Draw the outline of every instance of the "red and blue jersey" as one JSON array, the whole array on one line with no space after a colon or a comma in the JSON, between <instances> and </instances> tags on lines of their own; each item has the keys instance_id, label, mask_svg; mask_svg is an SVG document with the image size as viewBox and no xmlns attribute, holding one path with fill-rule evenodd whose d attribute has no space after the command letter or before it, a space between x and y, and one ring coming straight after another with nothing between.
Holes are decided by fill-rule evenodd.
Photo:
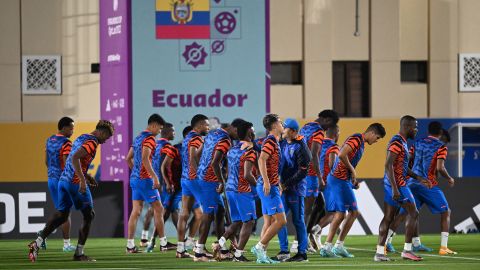
<instances>
[{"instance_id":1,"label":"red and blue jersey","mask_svg":"<svg viewBox=\"0 0 480 270\"><path fill-rule=\"evenodd\" d=\"M167 175L168 179L164 179L164 181L167 181L174 186L175 190L179 190L181 188L181 184L180 184L182 168L180 152L181 144L174 145L173 147L170 143L166 143L160 152L162 163L166 156L172 159L171 167L166 170Z\"/></svg>"},{"instance_id":2,"label":"red and blue jersey","mask_svg":"<svg viewBox=\"0 0 480 270\"><path fill-rule=\"evenodd\" d=\"M322 177L325 182L327 181L327 177L330 172L331 168L329 167L330 155L332 153L336 153L338 157L339 151L339 147L335 142L335 141L329 138L324 138L322 148L320 154L320 169L322 173Z\"/></svg>"},{"instance_id":3,"label":"red and blue jersey","mask_svg":"<svg viewBox=\"0 0 480 270\"><path fill-rule=\"evenodd\" d=\"M152 159L152 167L155 172L157 175L161 183L164 185L163 178L161 171L161 165L163 161L164 157L162 153L163 148L167 145L171 145L168 140L164 138L161 138L157 140L155 150Z\"/></svg>"},{"instance_id":4,"label":"red and blue jersey","mask_svg":"<svg viewBox=\"0 0 480 270\"><path fill-rule=\"evenodd\" d=\"M156 145L155 136L151 132L147 131L143 131L135 138L132 146L133 148L133 167L131 173L131 179L148 179L154 177L149 174L144 165L142 161L142 155L143 147L148 147L151 151L149 158L150 162L152 162L155 151Z\"/></svg>"},{"instance_id":5,"label":"red and blue jersey","mask_svg":"<svg viewBox=\"0 0 480 270\"><path fill-rule=\"evenodd\" d=\"M190 131L184 139L182 143L181 153L182 167L182 171L181 178L187 180L195 180L197 177L197 172L190 163L189 154L191 147L194 147L198 149L202 148L204 141L201 135L194 131Z\"/></svg>"},{"instance_id":6,"label":"red and blue jersey","mask_svg":"<svg viewBox=\"0 0 480 270\"><path fill-rule=\"evenodd\" d=\"M325 139L324 131L320 124L316 122L310 122L306 124L300 129L299 134L303 136L310 150L312 147L313 142L318 142L321 146L323 143L324 137ZM309 166L308 175L311 176L316 176L316 173L313 166L313 165L312 161Z\"/></svg>"},{"instance_id":7,"label":"red and blue jersey","mask_svg":"<svg viewBox=\"0 0 480 270\"><path fill-rule=\"evenodd\" d=\"M228 168L228 176L227 180L226 191L233 191L241 193L246 193L252 191L250 184L244 177L244 172L245 162L253 162L252 170L252 174L255 167L255 163L257 160L257 152L253 148L247 149L249 148L242 149L243 142L239 142L229 150L227 154Z\"/></svg>"},{"instance_id":8,"label":"red and blue jersey","mask_svg":"<svg viewBox=\"0 0 480 270\"><path fill-rule=\"evenodd\" d=\"M280 145L276 138L272 135L268 135L267 137L263 139L261 151L265 153L269 156L267 160L266 159L267 175L269 179L270 184L275 186L279 184L279 173L281 158Z\"/></svg>"},{"instance_id":9,"label":"red and blue jersey","mask_svg":"<svg viewBox=\"0 0 480 270\"><path fill-rule=\"evenodd\" d=\"M436 178L437 174L437 161L440 159L446 160L448 150L445 144L437 138L430 136L427 137L419 140L417 140L414 145L413 152L414 159L412 171L416 174L421 176L429 180L433 186L439 185Z\"/></svg>"},{"instance_id":10,"label":"red and blue jersey","mask_svg":"<svg viewBox=\"0 0 480 270\"><path fill-rule=\"evenodd\" d=\"M395 182L398 187L406 186L407 175L409 162L409 152L407 142L405 138L402 135L398 134L394 135L388 144L387 151L397 154L397 156L393 162L393 171ZM387 172L385 172L384 177L384 184L389 185L390 184Z\"/></svg>"},{"instance_id":11,"label":"red and blue jersey","mask_svg":"<svg viewBox=\"0 0 480 270\"><path fill-rule=\"evenodd\" d=\"M363 134L358 133L349 136L342 147L348 146L353 150L348 154L348 158L351 164L354 168L358 165L359 161L360 161L364 151L364 143L365 143ZM334 164L332 169L331 174L335 177L342 180L350 180L351 173L345 164L341 161L339 157L337 157Z\"/></svg>"},{"instance_id":12,"label":"red and blue jersey","mask_svg":"<svg viewBox=\"0 0 480 270\"><path fill-rule=\"evenodd\" d=\"M46 142L46 158L47 162L48 178L58 180L60 177L65 166L63 156L67 155L67 157L70 153L72 145L71 141L66 137L60 134L56 134L48 138Z\"/></svg>"},{"instance_id":13,"label":"red and blue jersey","mask_svg":"<svg viewBox=\"0 0 480 270\"><path fill-rule=\"evenodd\" d=\"M200 160L197 173L198 178L203 180L207 182L218 182L217 176L215 175L214 170L211 164L216 151L220 151L224 158L231 146L231 141L229 136L227 132L223 129L219 128L211 132L207 135L205 139L204 146Z\"/></svg>"},{"instance_id":14,"label":"red and blue jersey","mask_svg":"<svg viewBox=\"0 0 480 270\"><path fill-rule=\"evenodd\" d=\"M82 148L86 151L87 155L80 160L81 165L81 169L84 175L86 174L91 163L95 157L98 144L98 140L94 135L90 134L83 134L76 139L73 143L71 151L66 161L65 167L61 175L60 180L63 181L70 182L74 184L79 184L80 180L76 174L74 169L72 160L73 156L78 150Z\"/></svg>"}]
</instances>

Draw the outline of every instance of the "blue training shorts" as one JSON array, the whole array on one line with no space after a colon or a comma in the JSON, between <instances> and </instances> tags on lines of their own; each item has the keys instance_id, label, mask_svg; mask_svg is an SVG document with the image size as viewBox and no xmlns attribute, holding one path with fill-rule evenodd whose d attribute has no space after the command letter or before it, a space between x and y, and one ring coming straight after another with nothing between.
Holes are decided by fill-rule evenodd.
<instances>
[{"instance_id":1,"label":"blue training shorts","mask_svg":"<svg viewBox=\"0 0 480 270\"><path fill-rule=\"evenodd\" d=\"M277 213L284 213L285 211L280 194L279 188L280 187L271 185L270 192L268 196L265 196L263 189L263 182L257 184L256 188L262 204L262 211L263 215L267 215L271 216Z\"/></svg>"},{"instance_id":2,"label":"blue training shorts","mask_svg":"<svg viewBox=\"0 0 480 270\"><path fill-rule=\"evenodd\" d=\"M59 181L58 186L58 205L57 210L62 212L69 211L72 206L74 206L76 210L82 210L88 207L93 208L93 201L91 193L88 184L86 187L86 193L80 193L79 190L80 185L65 181Z\"/></svg>"},{"instance_id":3,"label":"blue training shorts","mask_svg":"<svg viewBox=\"0 0 480 270\"><path fill-rule=\"evenodd\" d=\"M231 218L232 222L242 221L243 222L247 222L251 220L256 220L256 212L255 201L252 192L245 192L227 191L226 194L228 200L230 213Z\"/></svg>"},{"instance_id":4,"label":"blue training shorts","mask_svg":"<svg viewBox=\"0 0 480 270\"><path fill-rule=\"evenodd\" d=\"M330 174L329 174L327 178L328 183L324 192L326 201L326 208L328 212L340 212L353 211L358 210L356 198L350 180L345 180L339 179Z\"/></svg>"},{"instance_id":5,"label":"blue training shorts","mask_svg":"<svg viewBox=\"0 0 480 270\"><path fill-rule=\"evenodd\" d=\"M316 176L308 176L305 178L307 183L306 190L306 197L318 197L319 189L318 177Z\"/></svg>"},{"instance_id":6,"label":"blue training shorts","mask_svg":"<svg viewBox=\"0 0 480 270\"><path fill-rule=\"evenodd\" d=\"M137 200L144 201L150 203L152 203L157 200L161 202L161 198L158 189L154 189L153 186L153 179L149 178L145 179L131 179L130 181L130 185L132 189L132 200Z\"/></svg>"}]
</instances>

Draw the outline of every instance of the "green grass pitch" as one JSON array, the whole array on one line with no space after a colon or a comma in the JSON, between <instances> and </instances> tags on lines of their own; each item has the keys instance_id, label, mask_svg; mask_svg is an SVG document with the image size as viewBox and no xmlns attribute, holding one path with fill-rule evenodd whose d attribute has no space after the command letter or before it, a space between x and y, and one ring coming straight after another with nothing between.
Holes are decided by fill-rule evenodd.
<instances>
[{"instance_id":1,"label":"green grass pitch","mask_svg":"<svg viewBox=\"0 0 480 270\"><path fill-rule=\"evenodd\" d=\"M389 263L373 263L374 250L377 237L373 236L352 236L347 238L346 244L350 252L354 254L356 258L348 259L330 259L322 258L317 254L308 254L309 262L297 263L283 263L276 265L260 265L253 263L214 262L204 263L196 263L188 259L176 259L174 250L163 254L156 249L153 253L131 254L125 254L124 248L126 243L125 239L113 238L99 238L89 239L85 248L86 254L95 258L96 262L72 262L72 253L65 253L61 252L62 240L56 239L48 240L48 248L45 252L41 249L37 263L32 263L28 260L27 251L28 240L0 240L0 269L128 269L198 269L202 268L223 269L241 269L280 268L287 269L291 268L312 269L412 269L420 270L427 269L480 269L480 234L473 234L469 235L450 235L449 246L459 254L449 257L438 256L439 235L428 235L422 236L422 242L428 246L435 248L436 252L428 253L422 253L424 260L420 262L403 261L398 253L390 254L396 261ZM278 251L278 241L275 237L268 250L268 255L275 255ZM397 235L394 240L394 245L398 250L402 248L403 236ZM258 241L258 237L252 237L247 246L247 251ZM247 252L246 257L253 260L253 255ZM209 244L214 239L209 239Z\"/></svg>"}]
</instances>

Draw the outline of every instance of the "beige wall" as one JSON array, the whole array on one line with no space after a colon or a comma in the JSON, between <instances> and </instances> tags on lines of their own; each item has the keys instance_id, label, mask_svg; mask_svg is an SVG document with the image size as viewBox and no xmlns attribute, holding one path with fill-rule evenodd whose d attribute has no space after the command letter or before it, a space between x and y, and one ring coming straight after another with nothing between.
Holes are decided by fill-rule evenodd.
<instances>
[{"instance_id":1,"label":"beige wall","mask_svg":"<svg viewBox=\"0 0 480 270\"><path fill-rule=\"evenodd\" d=\"M64 115L68 115L79 121L92 121L98 119L99 113L99 74L90 74L90 64L98 62L99 48L98 17L98 0L84 0L80 1L72 0L2 0L0 4L0 35L10 37L6 43L2 38L0 53L0 89L1 93L0 106L0 121L20 121L22 116L24 122L53 121ZM21 95L20 70L20 55L62 55L62 95L50 95L46 96L30 95Z\"/></svg>"},{"instance_id":2,"label":"beige wall","mask_svg":"<svg viewBox=\"0 0 480 270\"><path fill-rule=\"evenodd\" d=\"M275 0L271 2L271 61L304 61L304 86L272 86L272 110L279 110L283 116L312 118L322 109L332 108L332 61L351 60L371 61L371 106L372 117L396 117L408 113L421 117L480 117L480 93L458 93L458 53L480 53L480 18L477 14L480 9L480 0L359 0L359 18L360 36L355 37L355 0ZM98 0L1 0L0 5L0 36L5 37L0 44L0 121L4 122L33 121L54 121L65 114L82 121L93 121L99 117L99 74L90 74L90 63L98 62L99 47L98 18ZM59 96L21 96L20 58L22 54L61 54L63 63L63 94ZM429 60L429 84L401 84L400 79L400 60ZM296 108L285 109L292 101ZM285 100L286 93L293 100Z\"/></svg>"}]
</instances>

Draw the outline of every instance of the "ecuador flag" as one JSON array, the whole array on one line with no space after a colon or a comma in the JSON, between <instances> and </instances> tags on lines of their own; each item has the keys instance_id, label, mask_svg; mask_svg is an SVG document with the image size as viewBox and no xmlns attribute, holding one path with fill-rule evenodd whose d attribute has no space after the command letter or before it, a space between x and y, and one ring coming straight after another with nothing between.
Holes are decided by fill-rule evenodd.
<instances>
[{"instance_id":1,"label":"ecuador flag","mask_svg":"<svg viewBox=\"0 0 480 270\"><path fill-rule=\"evenodd\" d=\"M156 0L156 39L210 39L210 0Z\"/></svg>"}]
</instances>

